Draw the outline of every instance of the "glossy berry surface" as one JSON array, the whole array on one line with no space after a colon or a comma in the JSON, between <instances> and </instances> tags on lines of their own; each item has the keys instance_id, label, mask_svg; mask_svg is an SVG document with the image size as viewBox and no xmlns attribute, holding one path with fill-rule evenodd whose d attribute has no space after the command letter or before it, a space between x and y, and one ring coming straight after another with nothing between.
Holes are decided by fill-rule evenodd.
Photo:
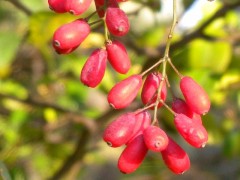
<instances>
[{"instance_id":1,"label":"glossy berry surface","mask_svg":"<svg viewBox=\"0 0 240 180\"><path fill-rule=\"evenodd\" d=\"M173 140L169 137L169 141L168 145L165 150L161 151L162 158L164 161L164 162L171 171L177 174L182 174L190 168L190 162L188 154Z\"/></svg>"},{"instance_id":2,"label":"glossy berry surface","mask_svg":"<svg viewBox=\"0 0 240 180\"><path fill-rule=\"evenodd\" d=\"M50 9L57 13L63 13L67 12L65 5L66 0L48 0L48 4Z\"/></svg>"},{"instance_id":3,"label":"glossy berry surface","mask_svg":"<svg viewBox=\"0 0 240 180\"><path fill-rule=\"evenodd\" d=\"M147 111L143 111L139 113L138 113L135 115L136 119L136 123L134 127L132 136L131 137L127 143L131 142L134 138L140 134L142 134L145 129L149 126L150 126L151 122L151 116L149 112Z\"/></svg>"},{"instance_id":4,"label":"glossy berry surface","mask_svg":"<svg viewBox=\"0 0 240 180\"><path fill-rule=\"evenodd\" d=\"M173 111L179 114L183 114L187 116L194 121L199 123L202 124L202 120L200 115L195 113L195 112L192 111L186 103L185 101L179 98L175 98L172 103L172 107Z\"/></svg>"},{"instance_id":5,"label":"glossy berry surface","mask_svg":"<svg viewBox=\"0 0 240 180\"><path fill-rule=\"evenodd\" d=\"M174 123L178 131L187 142L193 146L197 148L204 147L206 144L208 140L208 134L205 128L200 124L193 121L190 118L183 114L176 114L175 118L174 119Z\"/></svg>"},{"instance_id":6,"label":"glossy berry surface","mask_svg":"<svg viewBox=\"0 0 240 180\"><path fill-rule=\"evenodd\" d=\"M134 172L141 164L144 159L146 155L148 150L144 142L142 133L140 134L129 143L124 150L120 156L118 162L118 167L121 172L127 174Z\"/></svg>"},{"instance_id":7,"label":"glossy berry surface","mask_svg":"<svg viewBox=\"0 0 240 180\"><path fill-rule=\"evenodd\" d=\"M143 104L151 104L156 102L157 97L156 93L161 81L162 75L162 74L157 72L153 72L148 75L147 76L142 89L141 96L141 97ZM163 81L162 90L160 94L163 101L165 101L167 96L167 90L165 81ZM158 107L161 107L162 105L163 104L159 103Z\"/></svg>"},{"instance_id":8,"label":"glossy berry surface","mask_svg":"<svg viewBox=\"0 0 240 180\"><path fill-rule=\"evenodd\" d=\"M103 134L103 139L109 146L113 147L117 147L122 146L122 145L127 143L133 132L133 131L136 121L135 115L132 113L126 113L120 116L109 124L106 128Z\"/></svg>"},{"instance_id":9,"label":"glossy berry surface","mask_svg":"<svg viewBox=\"0 0 240 180\"><path fill-rule=\"evenodd\" d=\"M84 20L78 19L80 20L76 20L67 24L65 24L58 28L55 32L53 36L53 46L57 49L70 49L80 45L89 34L90 32L90 27L88 23Z\"/></svg>"},{"instance_id":10,"label":"glossy berry surface","mask_svg":"<svg viewBox=\"0 0 240 180\"><path fill-rule=\"evenodd\" d=\"M130 28L130 24L127 16L124 11L119 8L116 8L108 7L106 11L106 24L108 29L110 33L116 36L123 36L127 34Z\"/></svg>"},{"instance_id":11,"label":"glossy berry surface","mask_svg":"<svg viewBox=\"0 0 240 180\"><path fill-rule=\"evenodd\" d=\"M108 59L113 68L118 72L124 74L126 74L129 70L131 66L131 62L127 53L126 49L122 43L118 41L107 42L106 48L108 53Z\"/></svg>"},{"instance_id":12,"label":"glossy berry surface","mask_svg":"<svg viewBox=\"0 0 240 180\"><path fill-rule=\"evenodd\" d=\"M208 96L204 89L195 81L190 77L186 76L180 79L180 88L185 98L186 102L191 109L198 114L204 114L208 112L210 108L210 101Z\"/></svg>"},{"instance_id":13,"label":"glossy berry surface","mask_svg":"<svg viewBox=\"0 0 240 180\"><path fill-rule=\"evenodd\" d=\"M85 12L89 7L92 1L93 0L66 0L65 6L66 6L67 11L71 13L71 14L78 15L79 15Z\"/></svg>"},{"instance_id":14,"label":"glossy berry surface","mask_svg":"<svg viewBox=\"0 0 240 180\"><path fill-rule=\"evenodd\" d=\"M81 82L85 85L93 88L97 86L102 80L104 76L106 68L107 62L107 53L105 49L98 49L94 51L93 51L89 58L87 60L82 69L80 77Z\"/></svg>"},{"instance_id":15,"label":"glossy berry surface","mask_svg":"<svg viewBox=\"0 0 240 180\"><path fill-rule=\"evenodd\" d=\"M156 126L151 125L146 129L143 132L144 141L146 145L148 148L149 149L156 152L160 152L166 148L168 144L168 138L166 134L163 130Z\"/></svg>"},{"instance_id":16,"label":"glossy berry surface","mask_svg":"<svg viewBox=\"0 0 240 180\"><path fill-rule=\"evenodd\" d=\"M116 84L109 92L107 98L109 103L113 108L118 109L124 108L131 104L131 103L136 97L140 88L141 88L142 84L142 76L140 75L132 75Z\"/></svg>"}]
</instances>

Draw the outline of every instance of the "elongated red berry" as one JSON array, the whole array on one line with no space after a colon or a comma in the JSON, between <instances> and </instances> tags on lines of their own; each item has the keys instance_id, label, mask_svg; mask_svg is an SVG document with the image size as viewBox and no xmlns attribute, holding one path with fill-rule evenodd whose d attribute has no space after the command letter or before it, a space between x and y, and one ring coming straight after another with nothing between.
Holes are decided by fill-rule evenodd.
<instances>
[{"instance_id":1,"label":"elongated red berry","mask_svg":"<svg viewBox=\"0 0 240 180\"><path fill-rule=\"evenodd\" d=\"M123 114L109 124L106 128L103 134L103 138L105 142L107 142L108 145L112 147L118 147L124 144L129 141L129 139L131 136L133 132L134 127L136 122L135 114L133 113L127 113Z\"/></svg>"},{"instance_id":2,"label":"elongated red berry","mask_svg":"<svg viewBox=\"0 0 240 180\"><path fill-rule=\"evenodd\" d=\"M126 49L123 44L118 41L107 42L106 48L108 53L108 59L110 63L115 70L120 73L125 74L127 73L131 66L131 62L127 53Z\"/></svg>"},{"instance_id":3,"label":"elongated red berry","mask_svg":"<svg viewBox=\"0 0 240 180\"><path fill-rule=\"evenodd\" d=\"M72 52L77 48L79 47L77 46L75 46L75 47L67 49L63 49L56 47L54 47L55 51L59 54L68 54Z\"/></svg>"},{"instance_id":4,"label":"elongated red berry","mask_svg":"<svg viewBox=\"0 0 240 180\"><path fill-rule=\"evenodd\" d=\"M87 60L82 69L80 77L81 82L86 85L93 88L97 86L102 80L104 76L106 68L107 62L107 53L105 49L98 49L94 51L93 51L89 58Z\"/></svg>"},{"instance_id":5,"label":"elongated red berry","mask_svg":"<svg viewBox=\"0 0 240 180\"><path fill-rule=\"evenodd\" d=\"M89 7L92 1L93 0L66 0L65 6L66 6L67 11L71 13L71 14L78 15L79 15L85 12Z\"/></svg>"},{"instance_id":6,"label":"elongated red berry","mask_svg":"<svg viewBox=\"0 0 240 180\"><path fill-rule=\"evenodd\" d=\"M146 129L143 132L144 141L146 145L148 148L149 149L156 152L160 152L166 148L168 144L168 138L166 134L163 130L156 126L151 125Z\"/></svg>"},{"instance_id":7,"label":"elongated red berry","mask_svg":"<svg viewBox=\"0 0 240 180\"><path fill-rule=\"evenodd\" d=\"M134 172L141 164L144 159L146 155L148 150L144 142L142 133L133 140L128 144L120 156L118 162L118 167L121 172L127 174Z\"/></svg>"},{"instance_id":8,"label":"elongated red berry","mask_svg":"<svg viewBox=\"0 0 240 180\"><path fill-rule=\"evenodd\" d=\"M191 109L198 114L205 114L209 111L210 107L210 101L208 96L204 89L195 81L190 77L186 76L182 78L181 79L180 84L180 88L185 98L186 102Z\"/></svg>"},{"instance_id":9,"label":"elongated red berry","mask_svg":"<svg viewBox=\"0 0 240 180\"><path fill-rule=\"evenodd\" d=\"M181 135L188 143L197 148L204 147L206 144L208 140L208 134L205 128L200 124L194 121L185 115L183 114L176 114L175 118L174 119L174 123L178 131Z\"/></svg>"},{"instance_id":10,"label":"elongated red berry","mask_svg":"<svg viewBox=\"0 0 240 180\"><path fill-rule=\"evenodd\" d=\"M105 18L106 24L110 33L116 36L123 36L127 34L130 28L130 24L127 16L124 11L119 8L116 8L108 7L106 11L106 20Z\"/></svg>"},{"instance_id":11,"label":"elongated red berry","mask_svg":"<svg viewBox=\"0 0 240 180\"><path fill-rule=\"evenodd\" d=\"M161 152L162 157L164 161L164 162L171 171L177 174L182 174L190 168L190 161L187 153L175 142L169 137L169 142L167 148L162 151Z\"/></svg>"},{"instance_id":12,"label":"elongated red berry","mask_svg":"<svg viewBox=\"0 0 240 180\"><path fill-rule=\"evenodd\" d=\"M70 49L80 45L88 35L90 32L90 27L88 23L84 20L83 19L79 19L74 21L63 25L56 30L53 36L53 46L57 49Z\"/></svg>"},{"instance_id":13,"label":"elongated red berry","mask_svg":"<svg viewBox=\"0 0 240 180\"><path fill-rule=\"evenodd\" d=\"M48 0L48 2L49 8L55 12L59 13L63 13L67 12L65 5L66 0Z\"/></svg>"},{"instance_id":14,"label":"elongated red berry","mask_svg":"<svg viewBox=\"0 0 240 180\"><path fill-rule=\"evenodd\" d=\"M158 72L155 72L148 74L144 83L141 94L141 97L143 104L150 104L155 103L157 98L157 94L156 94L162 78L162 74ZM160 92L161 98L164 102L165 101L167 96L167 90L165 81L163 81L161 93ZM158 108L162 106L161 102L160 104L159 102Z\"/></svg>"},{"instance_id":15,"label":"elongated red berry","mask_svg":"<svg viewBox=\"0 0 240 180\"><path fill-rule=\"evenodd\" d=\"M202 120L200 115L198 114L197 114L191 110L184 100L183 100L179 98L174 98L173 102L172 103L172 107L173 111L179 114L183 114L187 116L193 120L201 124L202 124Z\"/></svg>"},{"instance_id":16,"label":"elongated red berry","mask_svg":"<svg viewBox=\"0 0 240 180\"><path fill-rule=\"evenodd\" d=\"M99 17L102 18L104 17L105 13L104 3L107 2L109 3L105 6L108 7L117 7L115 8L119 7L118 4L119 3L115 0L107 0L109 1L101 0L94 0L97 12Z\"/></svg>"},{"instance_id":17,"label":"elongated red berry","mask_svg":"<svg viewBox=\"0 0 240 180\"><path fill-rule=\"evenodd\" d=\"M132 135L127 143L127 144L133 140L134 138L140 134L142 134L145 129L149 126L150 126L151 122L151 116L149 112L147 111L142 111L140 112L135 115L136 119L136 123L134 127Z\"/></svg>"},{"instance_id":18,"label":"elongated red berry","mask_svg":"<svg viewBox=\"0 0 240 180\"><path fill-rule=\"evenodd\" d=\"M119 109L127 107L136 97L140 88L141 88L142 84L142 76L140 75L132 75L127 78L123 80L118 83L109 91L108 96L108 101L111 106L116 109Z\"/></svg>"}]
</instances>

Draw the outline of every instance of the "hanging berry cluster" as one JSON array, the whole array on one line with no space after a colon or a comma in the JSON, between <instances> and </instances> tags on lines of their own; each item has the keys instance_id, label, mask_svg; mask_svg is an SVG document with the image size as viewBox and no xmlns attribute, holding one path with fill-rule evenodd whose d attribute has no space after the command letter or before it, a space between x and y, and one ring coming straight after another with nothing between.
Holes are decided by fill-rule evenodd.
<instances>
[{"instance_id":1,"label":"hanging berry cluster","mask_svg":"<svg viewBox=\"0 0 240 180\"><path fill-rule=\"evenodd\" d=\"M127 107L134 101L141 88L141 99L144 107L133 112L128 112L123 114L118 117L107 126L103 134L103 139L109 146L114 147L126 146L119 158L118 163L119 170L124 173L132 173L139 167L147 154L148 150L160 153L165 164L171 171L177 174L181 174L190 168L190 161L187 154L160 126L157 119L157 112L159 108L164 107L168 109L174 116L174 122L176 129L183 138L192 146L198 148L204 147L208 140L208 134L202 123L201 115L206 114L210 108L210 103L208 95L200 85L190 77L182 75L173 64L169 56L169 50L174 29L177 22L176 15L176 0L173 0L173 22L169 34L164 56L160 60L147 70L140 74L134 74L119 82L109 91L107 98L109 104L115 109L122 109ZM117 36L123 36L128 33L130 26L127 16L124 11L120 9L118 4L122 0L94 0L96 8L96 12L105 26L105 47L94 50L86 61L82 69L80 77L81 82L90 87L96 87L100 83L104 76L107 62L109 62L115 71L122 74L126 74L131 67L131 63L124 45L120 42L115 40L111 41L108 35ZM57 53L62 54L67 54L73 52L91 32L89 18L77 19L58 28L53 35L53 46ZM52 10L58 13L62 13L69 12L74 15L80 15L88 9L92 0L48 0L49 6ZM172 94L172 105L170 108L165 102L167 95L167 88L171 88L167 77L166 66L169 64L180 78L180 89L184 99L179 98ZM151 109L154 113L152 118L150 113ZM162 65L162 71L158 68Z\"/></svg>"}]
</instances>

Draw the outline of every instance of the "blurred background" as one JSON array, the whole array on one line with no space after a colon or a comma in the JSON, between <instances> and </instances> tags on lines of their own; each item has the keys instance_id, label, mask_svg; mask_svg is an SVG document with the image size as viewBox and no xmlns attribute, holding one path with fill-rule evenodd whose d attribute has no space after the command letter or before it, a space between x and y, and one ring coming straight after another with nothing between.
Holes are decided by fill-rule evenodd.
<instances>
[{"instance_id":1,"label":"blurred background","mask_svg":"<svg viewBox=\"0 0 240 180\"><path fill-rule=\"evenodd\" d=\"M177 133L173 123L173 117L165 108L161 108L157 114L162 128L187 151L191 160L191 169L182 175L175 175L164 165L160 154L149 152L143 163L137 171L129 175L121 174L117 168L117 160L123 148L110 148L101 139L102 133L107 124L123 112L133 111L142 106L139 96L126 110L114 110L109 107L106 98L108 92L115 83L133 74L139 73L151 66L163 56L164 49L172 18L172 2L165 0L130 0L119 5L127 13L131 23L131 31L124 37L111 37L124 43L132 62L132 69L125 75L117 74L109 65L101 85L94 89L83 86L79 80L79 76L83 65L90 54L95 49L104 46L103 24L92 25L92 32L76 51L68 55L57 55L51 45L51 39L54 32L58 27L79 17L67 14L56 14L48 8L47 0L0 0L0 167L1 179L26 180L58 179L75 180L137 180L205 179L209 180L230 179L240 179L240 11L240 0L218 0L214 1L200 0L178 0L177 10L179 19L174 35L170 52L172 61L181 73L192 77L206 89L212 101L211 111L203 117L203 123L209 134L209 142L204 149L196 149L187 144ZM167 73L172 90L180 97L182 96L179 90L179 79L175 72L169 67ZM93 3L89 10L80 17L85 17L96 9ZM169 92L167 104L171 105L172 98ZM97 20L95 15L89 22Z\"/></svg>"}]
</instances>

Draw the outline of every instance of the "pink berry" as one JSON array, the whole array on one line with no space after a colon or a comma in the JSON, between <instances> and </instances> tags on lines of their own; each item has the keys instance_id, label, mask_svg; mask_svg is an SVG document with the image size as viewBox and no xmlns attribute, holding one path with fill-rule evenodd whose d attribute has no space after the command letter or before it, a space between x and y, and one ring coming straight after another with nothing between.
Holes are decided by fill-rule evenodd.
<instances>
[{"instance_id":1,"label":"pink berry","mask_svg":"<svg viewBox=\"0 0 240 180\"><path fill-rule=\"evenodd\" d=\"M119 7L117 1L115 0L107 0L109 1L101 0L94 0L97 12L99 17L102 18L104 17L105 13L104 3L107 2L108 2L107 6L105 7Z\"/></svg>"},{"instance_id":2,"label":"pink berry","mask_svg":"<svg viewBox=\"0 0 240 180\"><path fill-rule=\"evenodd\" d=\"M185 77L182 78L180 82L180 88L185 98L186 102L191 109L198 114L205 114L209 111L210 107L210 101L208 96L204 89L195 81L190 77L185 76Z\"/></svg>"},{"instance_id":3,"label":"pink berry","mask_svg":"<svg viewBox=\"0 0 240 180\"><path fill-rule=\"evenodd\" d=\"M66 0L66 5L65 5L68 12L70 12L70 13L75 15L79 15L85 12L89 7L92 1L93 0Z\"/></svg>"},{"instance_id":4,"label":"pink berry","mask_svg":"<svg viewBox=\"0 0 240 180\"><path fill-rule=\"evenodd\" d=\"M143 104L150 104L155 103L157 98L157 94L156 94L162 78L162 74L158 72L154 72L149 74L148 74L142 88L141 97ZM167 90L165 81L163 81L162 89L160 94L163 101L165 101L167 96ZM162 106L162 105L160 102L158 105L158 108Z\"/></svg>"},{"instance_id":5,"label":"pink berry","mask_svg":"<svg viewBox=\"0 0 240 180\"><path fill-rule=\"evenodd\" d=\"M131 62L128 56L126 49L123 44L118 41L115 41L107 43L106 47L108 54L108 59L110 63L115 70L120 73L125 74L127 73L131 66Z\"/></svg>"},{"instance_id":6,"label":"pink berry","mask_svg":"<svg viewBox=\"0 0 240 180\"><path fill-rule=\"evenodd\" d=\"M166 134L163 130L156 126L151 125L146 129L143 132L144 141L146 145L148 148L149 149L156 152L160 152L166 148L168 144L168 138Z\"/></svg>"},{"instance_id":7,"label":"pink berry","mask_svg":"<svg viewBox=\"0 0 240 180\"><path fill-rule=\"evenodd\" d=\"M183 114L187 116L191 119L201 124L202 124L202 120L200 115L198 114L197 114L191 110L184 100L183 100L179 98L174 98L173 102L172 103L172 107L173 111L179 114Z\"/></svg>"},{"instance_id":8,"label":"pink berry","mask_svg":"<svg viewBox=\"0 0 240 180\"><path fill-rule=\"evenodd\" d=\"M142 84L142 76L140 75L133 75L123 80L118 83L109 91L108 96L108 101L111 106L116 109L119 109L127 107L136 97L140 88L141 88Z\"/></svg>"},{"instance_id":9,"label":"pink berry","mask_svg":"<svg viewBox=\"0 0 240 180\"><path fill-rule=\"evenodd\" d=\"M174 119L174 123L178 131L181 135L188 143L197 148L204 147L206 144L208 140L208 134L205 128L200 124L194 121L185 115L183 114L176 114L175 118Z\"/></svg>"},{"instance_id":10,"label":"pink berry","mask_svg":"<svg viewBox=\"0 0 240 180\"><path fill-rule=\"evenodd\" d=\"M108 145L112 147L118 147L122 145L127 143L133 132L134 127L136 122L136 118L134 113L125 113L117 118L117 119L111 122L106 128L103 134L103 138L105 142L107 142Z\"/></svg>"},{"instance_id":11,"label":"pink berry","mask_svg":"<svg viewBox=\"0 0 240 180\"><path fill-rule=\"evenodd\" d=\"M140 112L135 115L136 119L136 123L134 127L132 135L127 143L127 144L132 141L135 137L142 133L149 125L150 127L151 121L151 116L149 112L147 111L142 111Z\"/></svg>"},{"instance_id":12,"label":"pink berry","mask_svg":"<svg viewBox=\"0 0 240 180\"><path fill-rule=\"evenodd\" d=\"M118 167L121 172L127 174L134 172L141 164L144 159L146 155L148 150L144 142L142 133L140 134L131 141L126 147L120 156L118 162Z\"/></svg>"},{"instance_id":13,"label":"pink berry","mask_svg":"<svg viewBox=\"0 0 240 180\"><path fill-rule=\"evenodd\" d=\"M72 52L77 48L79 47L77 46L72 48L67 49L63 49L56 47L54 47L55 51L59 54L68 54Z\"/></svg>"},{"instance_id":14,"label":"pink berry","mask_svg":"<svg viewBox=\"0 0 240 180\"><path fill-rule=\"evenodd\" d=\"M177 174L182 174L190 168L190 161L187 153L175 142L169 137L169 142L167 148L162 151L161 152L162 157L164 161L164 162L171 171Z\"/></svg>"},{"instance_id":15,"label":"pink berry","mask_svg":"<svg viewBox=\"0 0 240 180\"><path fill-rule=\"evenodd\" d=\"M48 0L49 8L55 12L59 13L63 13L67 12L65 5L66 1L66 0Z\"/></svg>"},{"instance_id":16,"label":"pink berry","mask_svg":"<svg viewBox=\"0 0 240 180\"><path fill-rule=\"evenodd\" d=\"M116 36L123 36L127 34L130 28L130 24L129 23L128 18L124 11L119 8L116 8L108 7L106 11L106 24L110 33Z\"/></svg>"},{"instance_id":17,"label":"pink berry","mask_svg":"<svg viewBox=\"0 0 240 180\"><path fill-rule=\"evenodd\" d=\"M104 76L107 63L107 53L105 49L98 49L94 51L93 51L89 58L87 60L82 69L80 77L81 82L86 85L93 88L97 86L102 80Z\"/></svg>"},{"instance_id":18,"label":"pink berry","mask_svg":"<svg viewBox=\"0 0 240 180\"><path fill-rule=\"evenodd\" d=\"M53 36L53 45L55 48L62 49L70 49L80 45L88 35L90 32L90 27L88 23L84 20L83 19L79 19L77 20L76 20L67 24L63 25L56 30Z\"/></svg>"}]
</instances>

